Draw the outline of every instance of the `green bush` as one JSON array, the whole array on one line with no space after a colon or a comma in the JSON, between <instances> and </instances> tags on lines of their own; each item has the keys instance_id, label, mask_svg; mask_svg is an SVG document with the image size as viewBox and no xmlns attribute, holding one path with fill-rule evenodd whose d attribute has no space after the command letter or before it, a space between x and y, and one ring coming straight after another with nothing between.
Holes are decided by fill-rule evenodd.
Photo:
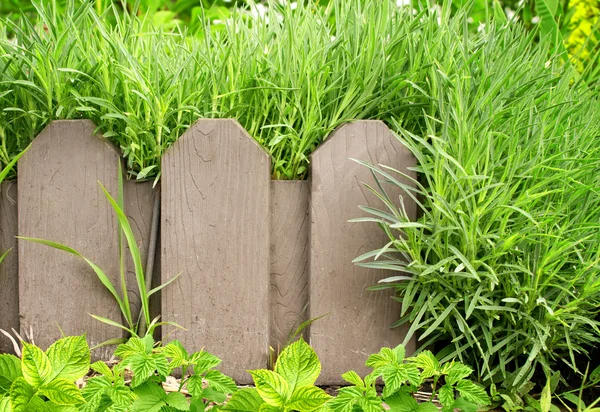
<instances>
[{"instance_id":1,"label":"green bush","mask_svg":"<svg viewBox=\"0 0 600 412\"><path fill-rule=\"evenodd\" d=\"M422 342L449 341L443 359L457 357L475 367L479 379L488 383L496 382L512 390L525 385L536 371L549 375L565 364L578 372L578 363L598 341L600 332L597 316L600 309L600 230L600 182L597 174L600 166L600 114L598 98L581 84L571 82L576 74L558 58L548 60L545 47L535 47L519 26L489 27L480 37L460 42L447 42L446 56L429 69L426 88L430 96L425 129L416 135L398 124L398 137L417 158L418 179L407 185L408 176L383 166L370 166L379 181L374 190L384 199L387 209L373 216L391 240L380 250L359 257L365 266L405 272L385 279L380 287L394 287L403 306L397 325L412 321L411 334L418 332ZM423 213L417 222L410 222L400 202L387 196L384 189L390 184L404 189L403 197L416 202ZM443 25L449 37L461 36L462 26L454 21Z\"/></svg>"}]
</instances>

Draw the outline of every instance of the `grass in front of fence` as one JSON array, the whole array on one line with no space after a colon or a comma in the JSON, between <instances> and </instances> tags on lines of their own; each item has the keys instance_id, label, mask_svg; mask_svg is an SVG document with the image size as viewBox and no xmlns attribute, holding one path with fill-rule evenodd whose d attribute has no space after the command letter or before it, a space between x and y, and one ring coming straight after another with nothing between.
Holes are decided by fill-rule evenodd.
<instances>
[{"instance_id":1,"label":"grass in front of fence","mask_svg":"<svg viewBox=\"0 0 600 412\"><path fill-rule=\"evenodd\" d=\"M598 98L584 86L571 83L575 73L567 70L559 58L548 61L545 49L532 47L529 39L520 29L488 28L481 37L454 44L450 38L460 36L462 26L448 19L442 24L448 38L446 53L453 58L442 60L428 70L428 88L431 100L425 132L417 135L397 124L401 139L417 157L419 178L416 190L400 182L401 173L386 167L371 166L380 183L374 190L383 197L389 209L375 213L372 220L380 224L391 240L383 249L359 257L365 266L406 272L387 279L378 288L395 287L403 306L398 324L412 322L409 336L418 331L423 344L448 341L449 345L440 355L444 360L456 357L475 367L480 380L510 389L515 393L533 378L542 384L556 371L562 370L567 385L580 380L590 351L597 345L600 332L598 317L600 305L600 189L598 175L600 168L600 114ZM389 183L403 187L407 197L419 204L424 216L412 223L397 199L388 199L383 190Z\"/></svg>"},{"instance_id":2,"label":"grass in front of fence","mask_svg":"<svg viewBox=\"0 0 600 412\"><path fill-rule=\"evenodd\" d=\"M273 177L277 179L303 179L307 174L308 156L331 131L344 122L363 118L404 119L407 125L422 124L418 83L427 64L425 43L435 44L435 16L415 16L406 8L398 8L392 1L370 2L335 0L327 9L299 4L297 10L272 4L265 16L249 19L247 14L235 13L224 32L208 33L201 39L177 32L147 31L148 23L135 17L120 16L115 25L109 25L89 4L70 8L60 16L49 6L37 6L40 20L34 25L26 19L17 24L6 22L17 35L10 39L5 35L0 41L0 162L6 163L35 137L48 122L55 119L92 118L104 135L121 147L131 173L139 178L158 176L161 154L198 118L235 117L272 156Z\"/></svg>"}]
</instances>

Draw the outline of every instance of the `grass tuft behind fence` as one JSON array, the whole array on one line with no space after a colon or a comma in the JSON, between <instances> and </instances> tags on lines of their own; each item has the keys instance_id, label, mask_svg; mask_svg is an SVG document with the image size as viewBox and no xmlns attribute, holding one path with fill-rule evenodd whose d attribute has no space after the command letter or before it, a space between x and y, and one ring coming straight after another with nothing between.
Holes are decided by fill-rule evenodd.
<instances>
[{"instance_id":1,"label":"grass tuft behind fence","mask_svg":"<svg viewBox=\"0 0 600 412\"><path fill-rule=\"evenodd\" d=\"M148 31L149 23L136 17L116 14L116 24L110 24L88 4L67 7L66 13L58 15L50 6L36 5L40 21L4 22L17 35L0 39L0 163L5 164L34 138L49 121L57 119L91 118L104 135L121 147L130 172L140 178L159 175L160 155L198 118L236 117L255 139L272 154L273 177L277 179L303 179L307 172L307 157L330 132L342 123L355 119L396 117L410 119L419 103L419 76L426 64L423 48L417 45L425 34L423 27L427 22L404 7L399 8L392 1L370 2L336 0L327 8L299 4L297 9L272 4L264 16L251 19L245 14L234 14L225 31L210 34L208 26L204 37L191 37L182 32Z\"/></svg>"}]
</instances>

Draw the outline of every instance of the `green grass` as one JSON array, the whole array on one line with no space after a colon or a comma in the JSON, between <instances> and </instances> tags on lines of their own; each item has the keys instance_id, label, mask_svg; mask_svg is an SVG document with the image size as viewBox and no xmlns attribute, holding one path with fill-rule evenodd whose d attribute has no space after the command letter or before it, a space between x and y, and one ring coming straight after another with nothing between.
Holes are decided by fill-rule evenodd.
<instances>
[{"instance_id":1,"label":"green grass","mask_svg":"<svg viewBox=\"0 0 600 412\"><path fill-rule=\"evenodd\" d=\"M295 10L272 5L265 16L249 19L247 13L235 13L225 30L206 34L203 38L191 37L184 33L147 30L148 22L125 15L110 25L88 4L59 14L50 8L38 6L39 21L34 25L26 19L15 25L5 22L17 36L0 40L0 162L6 163L53 119L88 117L95 121L101 132L121 148L131 174L141 178L160 175L160 156L196 119L235 117L272 156L273 177L277 179L301 179L306 177L308 156L331 131L344 122L357 119L403 117L415 106L415 74L423 71L422 53L414 42L420 37L422 22L406 8L398 8L389 0L380 3L338 0L326 8L316 6L300 6Z\"/></svg>"},{"instance_id":2,"label":"green grass","mask_svg":"<svg viewBox=\"0 0 600 412\"><path fill-rule=\"evenodd\" d=\"M480 380L513 390L522 387L537 372L542 376L567 366L577 372L600 337L598 314L600 310L600 165L600 108L597 95L581 84L571 83L576 73L558 57L548 61L546 47L534 45L520 27L489 27L478 36L456 43L451 39L462 36L465 25L457 19L442 19L441 28L446 35L444 58L438 58L428 70L425 87L431 104L423 111L427 126L418 134L396 123L397 136L417 158L419 179L406 186L407 176L384 166L371 166L380 186L373 186L388 208L373 215L373 219L388 234L390 241L384 248L356 259L366 266L401 271L375 288L394 287L403 306L398 324L412 322L411 330L423 343L448 342L441 354L446 359L457 357L476 368ZM404 198L416 201L423 212L417 224L409 222L400 200L386 195L390 186L402 187Z\"/></svg>"}]
</instances>

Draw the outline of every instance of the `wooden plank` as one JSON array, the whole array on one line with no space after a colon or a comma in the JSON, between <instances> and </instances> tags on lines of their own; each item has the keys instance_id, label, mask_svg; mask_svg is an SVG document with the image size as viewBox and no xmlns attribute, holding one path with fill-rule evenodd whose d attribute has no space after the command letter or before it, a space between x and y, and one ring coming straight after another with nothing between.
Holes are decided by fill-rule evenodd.
<instances>
[{"instance_id":1,"label":"wooden plank","mask_svg":"<svg viewBox=\"0 0 600 412\"><path fill-rule=\"evenodd\" d=\"M342 384L341 374L351 369L356 370L363 377L368 371L364 364L369 354L377 351L383 346L394 346L402 342L406 332L403 328L390 329L389 325L399 318L400 311L399 304L391 299L392 291L366 291L368 287L376 284L379 279L389 276L385 271L361 268L353 264L351 260L364 253L381 247L389 241L380 228L376 224L348 223L349 219L366 215L357 206L362 205L386 208L361 182L374 183L369 169L349 159L353 158L387 165L406 172L408 167L416 164L412 156L381 121L358 121L340 127L311 155L310 256L310 317L330 314L313 323L310 330L310 342L320 357L323 367L318 384ZM408 216L415 216L416 206L408 203L407 208ZM402 193L390 189L389 193L394 199ZM414 343L410 343L408 352L413 351Z\"/></svg>"},{"instance_id":2,"label":"wooden plank","mask_svg":"<svg viewBox=\"0 0 600 412\"><path fill-rule=\"evenodd\" d=\"M18 225L20 235L56 241L72 247L99 266L118 285L119 269L116 216L98 185L100 181L113 196L117 195L119 152L100 136L94 135L95 124L87 120L55 121L45 128L35 140L32 147L19 161L18 195L19 209ZM27 241L19 241L19 303L22 331L32 326L36 343L44 349L61 336L59 325L66 335L86 334L91 347L111 338L123 336L122 331L93 319L87 314L94 314L121 322L120 310L113 298L85 262L67 253ZM110 358L112 348L95 350L94 358Z\"/></svg>"},{"instance_id":3,"label":"wooden plank","mask_svg":"<svg viewBox=\"0 0 600 412\"><path fill-rule=\"evenodd\" d=\"M19 331L18 287L17 254L17 245L15 236L17 235L17 186L16 182L4 182L0 184L0 255L12 248L0 266L0 329L10 332L12 328ZM13 347L11 342L4 336L0 334L0 353L8 352L13 354Z\"/></svg>"},{"instance_id":4,"label":"wooden plank","mask_svg":"<svg viewBox=\"0 0 600 412\"><path fill-rule=\"evenodd\" d=\"M308 319L308 241L309 227L308 202L310 185L308 181L271 181L271 329L270 336L271 346L277 351L281 349L289 339L289 335L303 322ZM302 335L307 338L306 329Z\"/></svg>"},{"instance_id":5,"label":"wooden plank","mask_svg":"<svg viewBox=\"0 0 600 412\"><path fill-rule=\"evenodd\" d=\"M181 278L163 290L162 305L163 320L177 322L189 330L170 336L180 339L186 348L195 351L203 348L223 358L222 371L231 375L238 383L251 383L251 377L245 370L266 367L269 336L269 217L270 159L268 154L250 137L236 121L228 119L198 121L169 149L162 159L161 276L164 283L181 271Z\"/></svg>"}]
</instances>

